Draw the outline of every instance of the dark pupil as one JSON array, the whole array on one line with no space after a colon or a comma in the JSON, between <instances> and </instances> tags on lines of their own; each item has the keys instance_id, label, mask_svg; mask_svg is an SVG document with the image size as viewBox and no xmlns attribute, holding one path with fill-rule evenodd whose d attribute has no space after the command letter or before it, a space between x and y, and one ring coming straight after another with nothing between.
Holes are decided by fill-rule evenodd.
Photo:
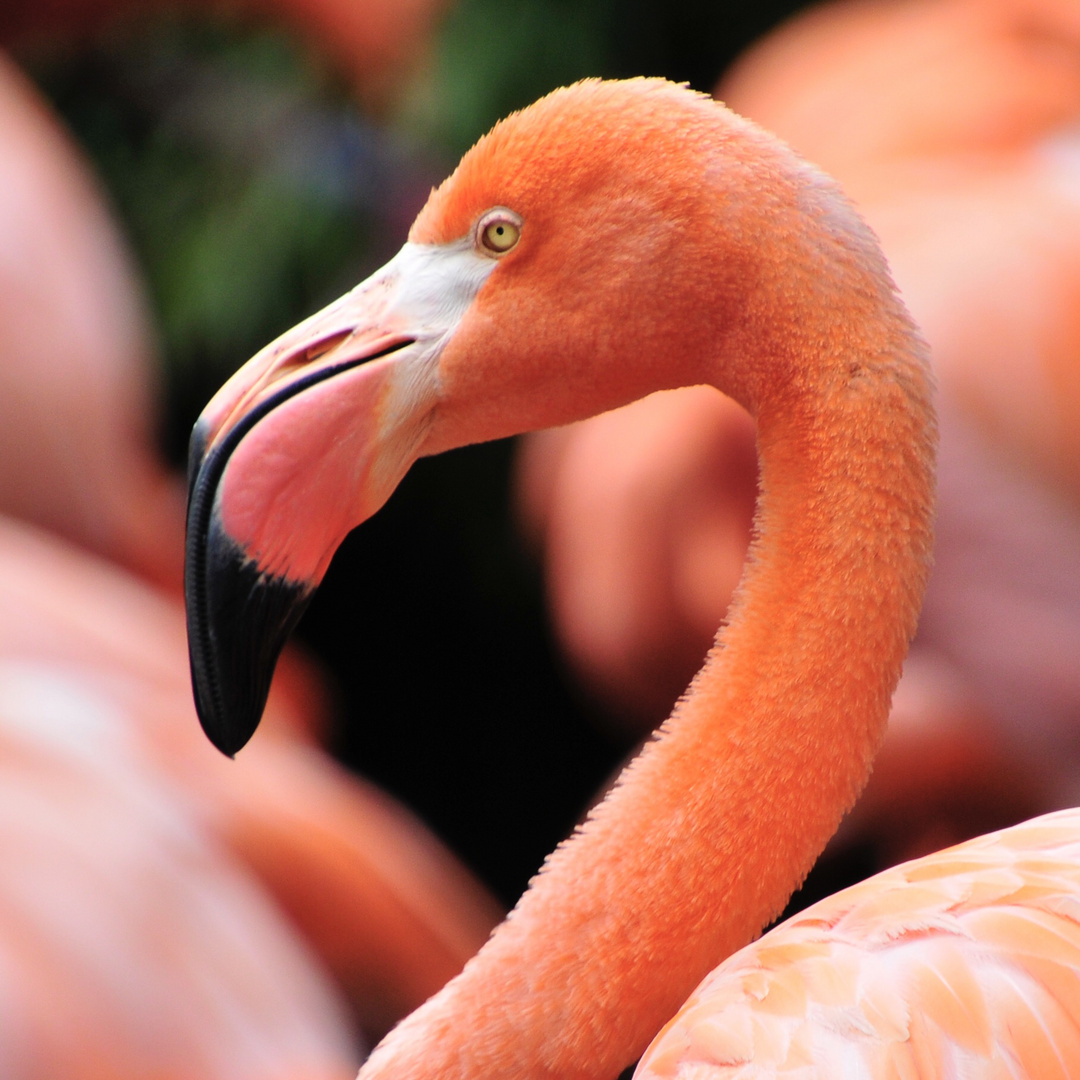
<instances>
[{"instance_id":1,"label":"dark pupil","mask_svg":"<svg viewBox=\"0 0 1080 1080\"><path fill-rule=\"evenodd\" d=\"M500 236L501 236L504 230L503 226L500 225L496 227L496 233Z\"/></svg>"}]
</instances>

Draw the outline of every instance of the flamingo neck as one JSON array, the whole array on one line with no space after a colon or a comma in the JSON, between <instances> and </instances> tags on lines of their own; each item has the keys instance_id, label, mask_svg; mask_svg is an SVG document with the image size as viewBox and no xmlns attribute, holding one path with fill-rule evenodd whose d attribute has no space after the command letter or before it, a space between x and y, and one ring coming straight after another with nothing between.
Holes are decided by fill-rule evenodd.
<instances>
[{"instance_id":1,"label":"flamingo neck","mask_svg":"<svg viewBox=\"0 0 1080 1080\"><path fill-rule=\"evenodd\" d=\"M612 1078L633 1061L702 977L778 914L858 795L883 734L890 700L915 622L927 571L931 531L933 431L925 369L901 315L895 341L872 363L834 351L829 371L802 400L762 404L759 414L761 485L754 545L729 623L674 714L576 835L554 852L512 914L462 974L391 1034L360 1075L405 1080L464 1078Z\"/></svg>"}]
</instances>

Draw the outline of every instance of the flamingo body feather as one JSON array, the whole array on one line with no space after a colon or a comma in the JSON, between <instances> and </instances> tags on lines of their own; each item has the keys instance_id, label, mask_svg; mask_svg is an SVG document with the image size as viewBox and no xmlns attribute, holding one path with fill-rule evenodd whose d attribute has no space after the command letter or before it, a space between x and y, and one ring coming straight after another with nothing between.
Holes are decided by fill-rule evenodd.
<instances>
[{"instance_id":1,"label":"flamingo body feather","mask_svg":"<svg viewBox=\"0 0 1080 1080\"><path fill-rule=\"evenodd\" d=\"M645 1054L637 1075L643 1080L842 1076L854 1080L916 1076L990 1077L995 1076L1072 1077L1080 1056L1080 810L1065 810L902 864L818 902L727 959L706 978Z\"/></svg>"}]
</instances>

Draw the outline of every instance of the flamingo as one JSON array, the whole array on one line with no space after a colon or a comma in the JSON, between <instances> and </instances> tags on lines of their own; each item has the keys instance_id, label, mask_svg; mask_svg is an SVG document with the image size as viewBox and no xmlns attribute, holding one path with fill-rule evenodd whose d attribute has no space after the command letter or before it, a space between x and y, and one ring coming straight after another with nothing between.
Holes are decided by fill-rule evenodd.
<instances>
[{"instance_id":1,"label":"flamingo","mask_svg":"<svg viewBox=\"0 0 1080 1080\"><path fill-rule=\"evenodd\" d=\"M939 1054L963 1076L1042 1075L1076 1048L1078 814L1054 816L904 867L834 898L746 949L799 883L865 782L914 625L930 562L935 429L926 354L873 238L833 182L762 130L709 99L658 79L586 83L559 90L496 126L431 196L398 256L364 283L260 352L211 400L193 431L187 574L190 649L199 713L208 736L226 753L238 752L256 727L272 658L347 530L377 510L415 458L479 440L580 419L662 388L711 383L757 417L762 481L752 549L727 625L674 713L570 840L552 854L514 910L463 972L388 1035L361 1070L362 1078L614 1077L664 1031L639 1064L639 1076L913 1075Z\"/></svg>"}]
</instances>

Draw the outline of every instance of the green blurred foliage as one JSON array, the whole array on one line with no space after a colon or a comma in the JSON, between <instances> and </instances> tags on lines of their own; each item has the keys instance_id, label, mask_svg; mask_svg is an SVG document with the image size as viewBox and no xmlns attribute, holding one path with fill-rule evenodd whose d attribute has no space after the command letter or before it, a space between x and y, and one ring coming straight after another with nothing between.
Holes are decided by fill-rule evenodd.
<instances>
[{"instance_id":1,"label":"green blurred foliage","mask_svg":"<svg viewBox=\"0 0 1080 1080\"><path fill-rule=\"evenodd\" d=\"M171 457L178 458L195 414L214 388L261 345L353 283L362 271L371 215L337 185L314 182L319 162L308 162L309 170L295 168L302 145L289 152L307 125L354 112L343 87L289 39L275 32L247 30L222 21L195 21L173 17L132 23L77 52L60 53L32 71L90 157L122 221L142 269L165 358L171 424L165 440Z\"/></svg>"},{"instance_id":2,"label":"green blurred foliage","mask_svg":"<svg viewBox=\"0 0 1080 1080\"><path fill-rule=\"evenodd\" d=\"M615 0L466 0L453 6L442 24L434 52L434 60L406 90L397 121L456 158L500 118L557 87L584 77L608 75L613 67L607 33Z\"/></svg>"}]
</instances>

